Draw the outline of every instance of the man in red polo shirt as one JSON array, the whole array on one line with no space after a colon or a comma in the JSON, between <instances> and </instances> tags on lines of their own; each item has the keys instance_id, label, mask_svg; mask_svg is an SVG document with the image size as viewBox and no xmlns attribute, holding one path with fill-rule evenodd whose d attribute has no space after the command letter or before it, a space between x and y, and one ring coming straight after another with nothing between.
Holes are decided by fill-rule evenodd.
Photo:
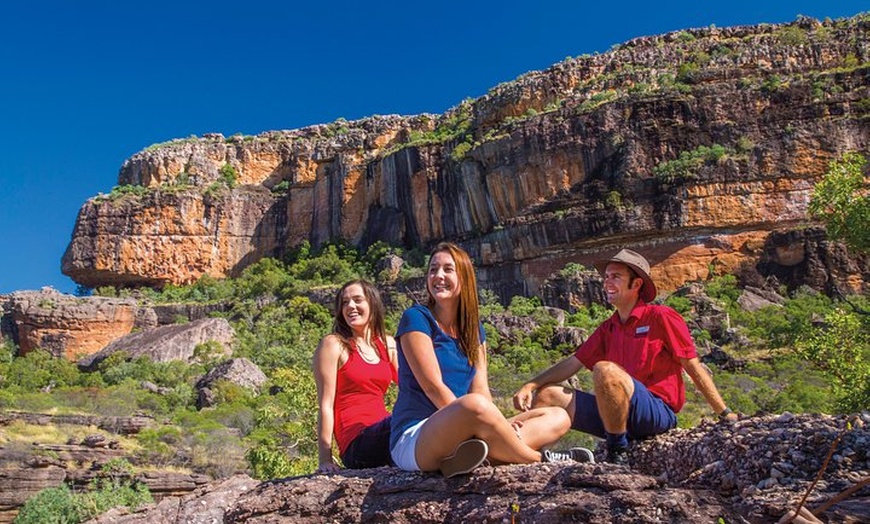
<instances>
[{"instance_id":1,"label":"man in red polo shirt","mask_svg":"<svg viewBox=\"0 0 870 524\"><path fill-rule=\"evenodd\" d=\"M629 439L640 439L668 431L676 426L676 414L685 404L685 389L681 372L683 368L719 418L734 421L737 417L724 403L709 373L700 362L687 326L680 314L666 306L649 304L656 298L656 287L649 275L649 265L646 259L634 251L623 249L613 257L594 264L604 277L604 289L608 302L617 309L572 355L547 369L522 386L513 398L516 409L525 410L541 406L560 406L566 409L572 421L572 428L606 439L608 462L626 465ZM593 372L593 393L563 387L557 384L570 378L584 366Z\"/></svg>"}]
</instances>

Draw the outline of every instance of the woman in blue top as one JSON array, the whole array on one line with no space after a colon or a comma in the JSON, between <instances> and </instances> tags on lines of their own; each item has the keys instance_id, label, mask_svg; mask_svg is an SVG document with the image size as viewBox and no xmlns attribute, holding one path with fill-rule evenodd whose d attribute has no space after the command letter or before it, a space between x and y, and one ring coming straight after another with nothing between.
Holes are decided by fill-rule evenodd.
<instances>
[{"instance_id":1,"label":"woman in blue top","mask_svg":"<svg viewBox=\"0 0 870 524\"><path fill-rule=\"evenodd\" d=\"M492 401L488 383L485 338L479 319L476 277L469 255L455 244L443 243L436 246L429 259L427 280L428 306L415 305L404 312L397 331L399 366L399 394L393 410L390 446L391 454L396 465L405 470L440 471L447 477L471 471L487 458L496 463L530 463L543 460L591 460L591 453L542 453L537 450L556 441L570 429L570 420L564 410L557 408L540 408L524 412L510 420L506 419Z\"/></svg>"}]
</instances>

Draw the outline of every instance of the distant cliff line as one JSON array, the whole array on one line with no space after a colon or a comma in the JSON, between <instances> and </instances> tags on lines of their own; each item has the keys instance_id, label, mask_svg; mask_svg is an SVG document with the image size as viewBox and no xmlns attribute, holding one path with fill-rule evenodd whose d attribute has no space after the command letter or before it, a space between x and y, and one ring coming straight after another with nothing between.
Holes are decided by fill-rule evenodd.
<instances>
[{"instance_id":1,"label":"distant cliff line","mask_svg":"<svg viewBox=\"0 0 870 524\"><path fill-rule=\"evenodd\" d=\"M396 245L425 247L445 238L461 242L475 257L483 285L504 295L537 293L543 281L570 262L586 263L619 246L630 246L646 253L664 290L717 273L745 272L762 279L810 262L807 245L780 245L781 239L810 225L806 210L812 188L831 161L847 151L869 152L870 16L863 14L847 19L823 22L803 17L789 24L693 29L631 40L603 54L573 58L494 87L485 96L462 102L442 115L380 116L249 136L204 135L153 146L123 162L114 194L98 196L84 203L62 263L64 273L83 285L155 286L189 283L206 274L217 277L234 275L259 258L278 255L308 239L314 245L340 239L364 247L378 240ZM863 268L838 277L854 292L865 288Z\"/></svg>"}]
</instances>

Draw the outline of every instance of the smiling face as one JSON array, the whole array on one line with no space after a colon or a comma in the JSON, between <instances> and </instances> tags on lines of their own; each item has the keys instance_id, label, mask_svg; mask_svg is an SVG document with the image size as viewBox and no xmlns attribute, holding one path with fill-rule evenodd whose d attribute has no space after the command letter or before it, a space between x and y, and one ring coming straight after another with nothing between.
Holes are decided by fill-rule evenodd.
<instances>
[{"instance_id":1,"label":"smiling face","mask_svg":"<svg viewBox=\"0 0 870 524\"><path fill-rule=\"evenodd\" d=\"M439 251L434 254L430 260L427 279L427 288L431 297L437 302L443 302L447 301L458 300L461 290L461 285L455 261L452 255L447 251Z\"/></svg>"},{"instance_id":2,"label":"smiling face","mask_svg":"<svg viewBox=\"0 0 870 524\"><path fill-rule=\"evenodd\" d=\"M619 309L630 308L634 306L638 299L639 290L642 284L642 280L636 277L628 266L624 264L616 262L611 262L606 267L604 274L604 289L608 303Z\"/></svg>"},{"instance_id":3,"label":"smiling face","mask_svg":"<svg viewBox=\"0 0 870 524\"><path fill-rule=\"evenodd\" d=\"M357 284L351 284L345 288L341 296L341 300L340 304L342 316L347 324L356 336L363 336L369 323L370 317L370 306L363 289L361 285Z\"/></svg>"}]
</instances>

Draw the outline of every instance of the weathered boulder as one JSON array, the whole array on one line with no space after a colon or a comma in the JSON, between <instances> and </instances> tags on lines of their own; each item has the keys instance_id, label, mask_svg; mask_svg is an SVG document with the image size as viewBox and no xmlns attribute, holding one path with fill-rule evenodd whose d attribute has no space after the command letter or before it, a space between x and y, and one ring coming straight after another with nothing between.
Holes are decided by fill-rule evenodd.
<instances>
[{"instance_id":1,"label":"weathered boulder","mask_svg":"<svg viewBox=\"0 0 870 524\"><path fill-rule=\"evenodd\" d=\"M60 486L66 478L66 472L62 467L53 466L34 468L22 468L6 467L0 468L0 523L11 523L19 509L28 499L44 489Z\"/></svg>"},{"instance_id":2,"label":"weathered boulder","mask_svg":"<svg viewBox=\"0 0 870 524\"><path fill-rule=\"evenodd\" d=\"M657 477L668 485L714 486L736 512L752 522L765 522L783 514L808 490L819 473L823 472L807 501L810 508L820 505L846 489L870 477L870 414L854 417L784 413L746 418L734 424L706 423L691 429L679 429L638 444L631 449L632 468ZM854 513L849 521L841 516L830 521L861 522L870 517L870 485L853 496L865 504L863 513Z\"/></svg>"},{"instance_id":3,"label":"weathered boulder","mask_svg":"<svg viewBox=\"0 0 870 524\"><path fill-rule=\"evenodd\" d=\"M755 312L767 307L778 306L782 304L781 300L777 302L770 300L763 295L755 288L747 287L742 290L737 300L738 305L746 311Z\"/></svg>"},{"instance_id":4,"label":"weathered boulder","mask_svg":"<svg viewBox=\"0 0 870 524\"><path fill-rule=\"evenodd\" d=\"M217 365L205 375L198 380L195 386L198 392L197 407L201 408L213 406L214 402L214 393L212 389L215 383L219 381L226 381L258 393L261 386L267 382L268 378L257 365L246 358L235 358Z\"/></svg>"},{"instance_id":5,"label":"weathered boulder","mask_svg":"<svg viewBox=\"0 0 870 524\"><path fill-rule=\"evenodd\" d=\"M114 340L130 333L135 324L139 307L134 300L98 297L76 297L60 293L49 287L38 291L19 291L8 295L8 314L15 326L14 340L18 343L22 355L38 348L44 349L55 356L72 360L97 352Z\"/></svg>"},{"instance_id":6,"label":"weathered boulder","mask_svg":"<svg viewBox=\"0 0 870 524\"><path fill-rule=\"evenodd\" d=\"M690 283L676 290L673 294L687 299L691 306L690 320L688 324L692 331L707 331L714 341L721 342L724 338L729 327L728 314L720 304L706 294L704 286L699 283Z\"/></svg>"},{"instance_id":7,"label":"weathered boulder","mask_svg":"<svg viewBox=\"0 0 870 524\"><path fill-rule=\"evenodd\" d=\"M117 340L107 346L102 350L79 360L78 364L81 368L90 370L112 354L123 351L130 360L144 355L156 362L166 362L174 360L189 362L194 361L194 351L197 345L212 341L218 342L227 354L230 354L235 335L233 329L227 320L222 318L205 318L185 324L162 326L149 330L131 334Z\"/></svg>"}]
</instances>

